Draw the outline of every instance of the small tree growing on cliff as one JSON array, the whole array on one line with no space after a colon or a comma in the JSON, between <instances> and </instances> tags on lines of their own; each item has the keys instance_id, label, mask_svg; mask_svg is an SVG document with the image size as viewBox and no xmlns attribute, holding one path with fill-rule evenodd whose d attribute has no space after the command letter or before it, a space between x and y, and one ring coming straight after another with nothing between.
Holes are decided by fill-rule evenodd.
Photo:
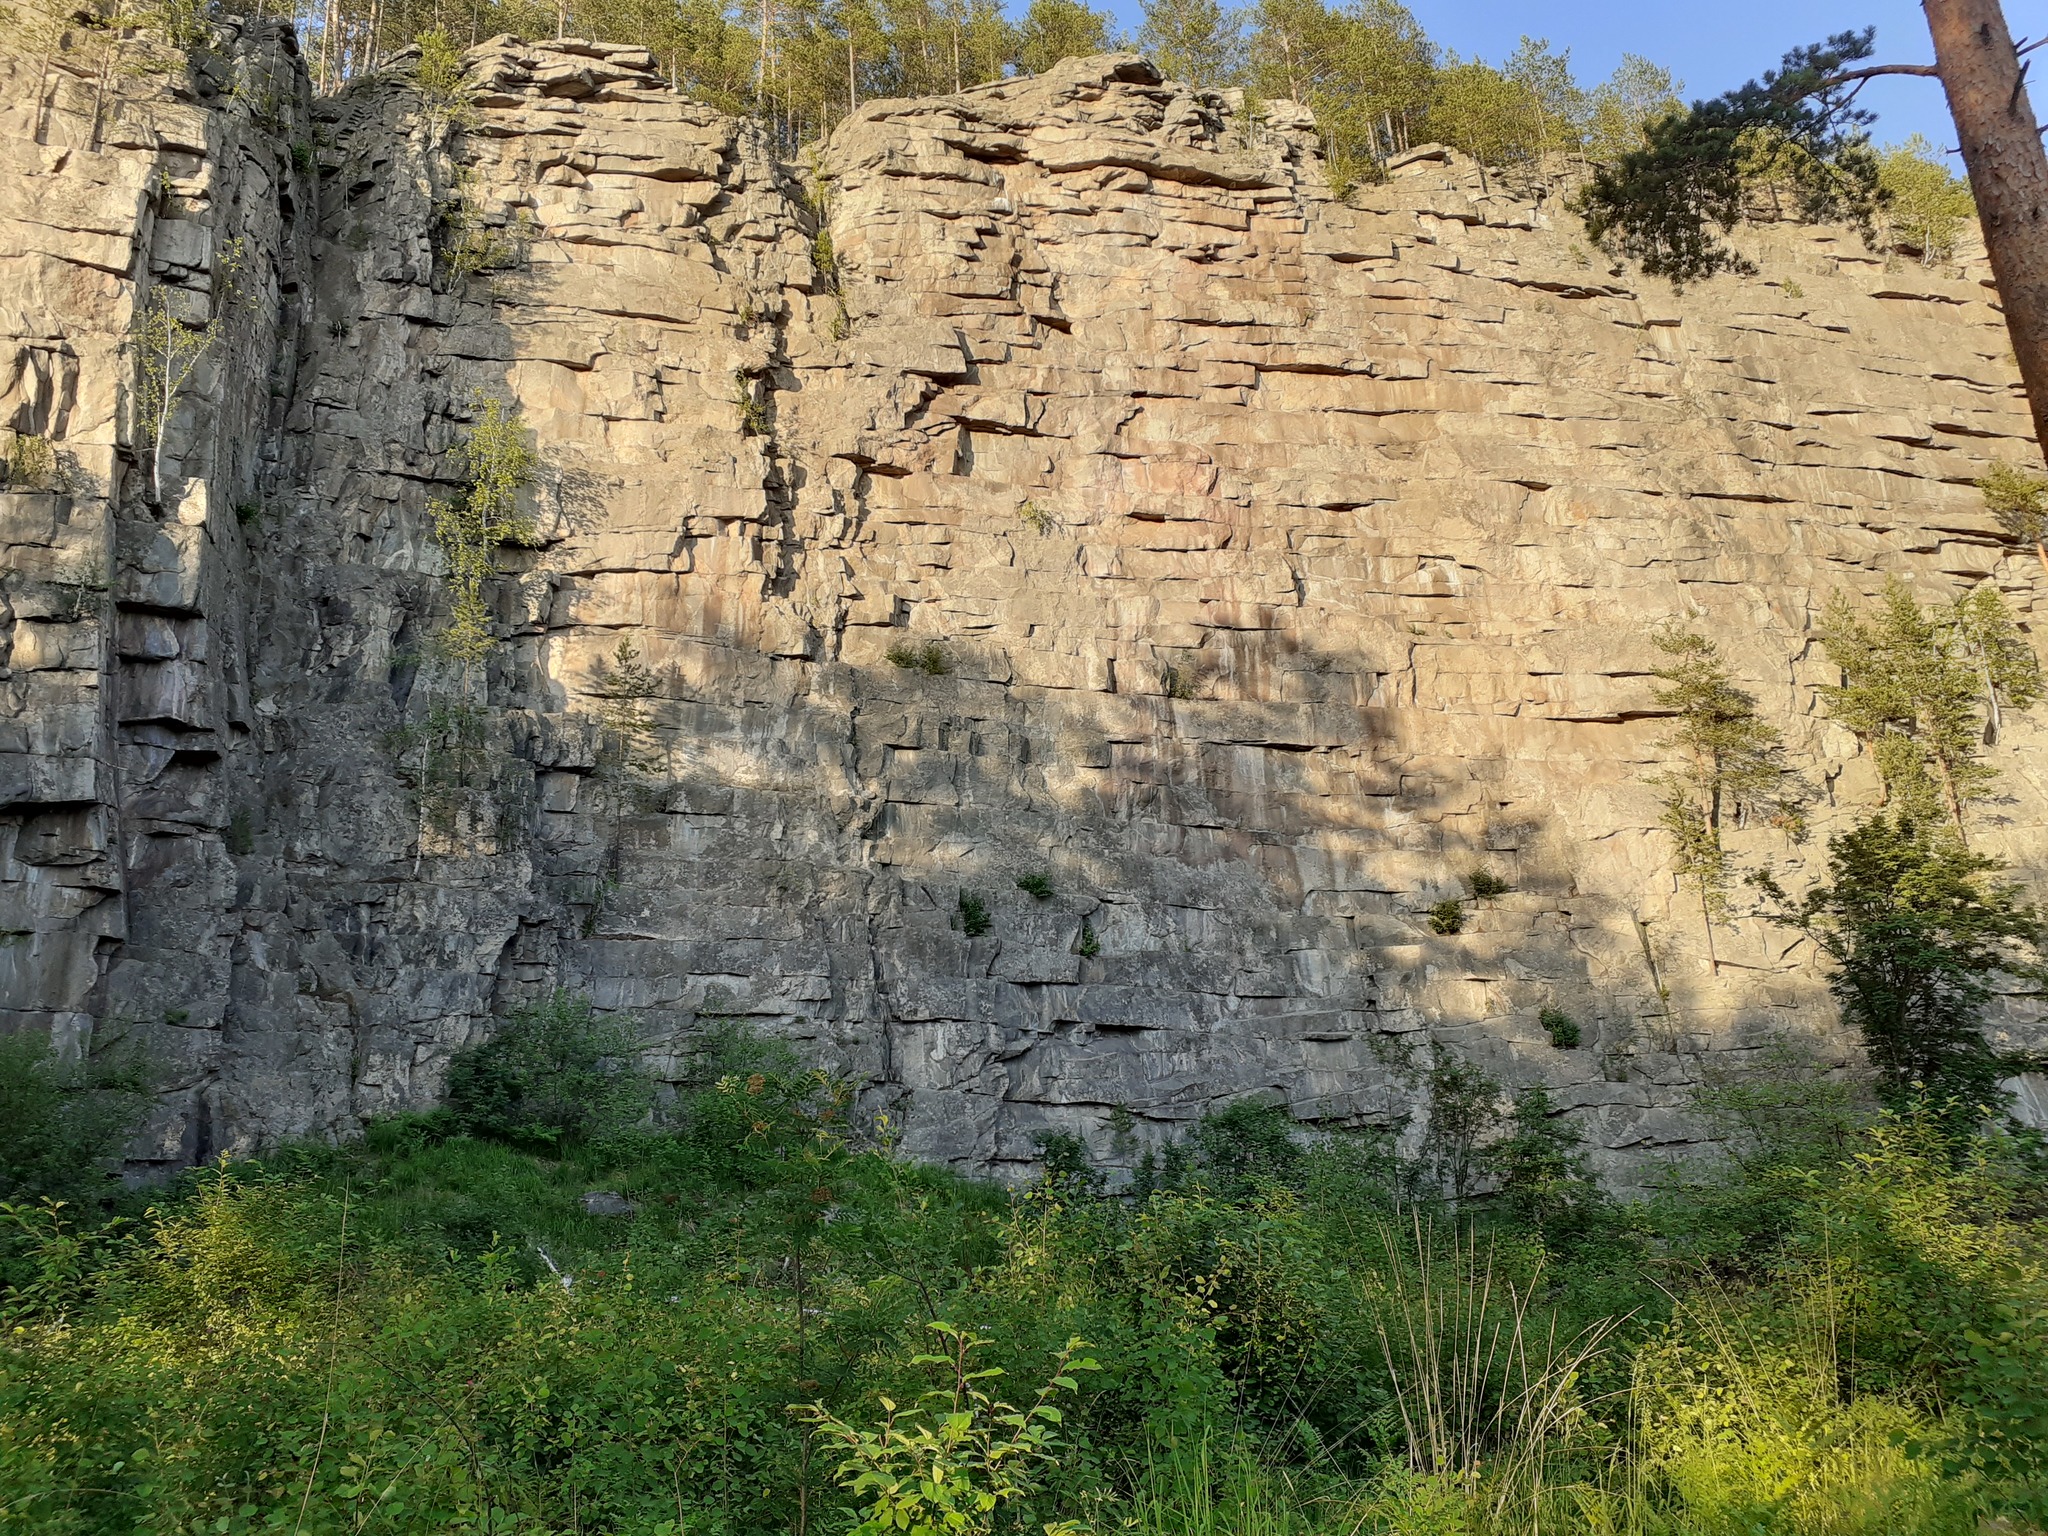
<instances>
[{"instance_id":1,"label":"small tree growing on cliff","mask_svg":"<svg viewBox=\"0 0 2048 1536\"><path fill-rule=\"evenodd\" d=\"M2048 572L2048 478L2002 462L1977 482L1987 507L2012 537L2033 546L2044 570Z\"/></svg>"},{"instance_id":2,"label":"small tree growing on cliff","mask_svg":"<svg viewBox=\"0 0 2048 1536\"><path fill-rule=\"evenodd\" d=\"M2042 918L2017 885L1992 879L2003 868L1999 861L1967 851L1954 833L1906 814L1880 814L1829 843L1829 879L1793 904L1767 875L1753 878L1779 905L1777 919L1809 935L1837 965L1831 985L1846 1018L1859 1030L1886 1099L1901 1106L1923 1090L1969 1114L2000 1099L1997 1082L2014 1068L2000 1059L1982 1034L1981 1016L1998 973L2042 980Z\"/></svg>"},{"instance_id":3,"label":"small tree growing on cliff","mask_svg":"<svg viewBox=\"0 0 2048 1536\"><path fill-rule=\"evenodd\" d=\"M469 484L465 494L434 506L434 535L449 563L446 581L453 598L453 614L441 642L442 652L461 665L465 675L488 651L494 639L484 590L495 572L496 551L503 545L529 543L535 534L531 520L518 506L519 493L533 480L539 459L511 405L496 397L478 397L478 416L459 451Z\"/></svg>"},{"instance_id":4,"label":"small tree growing on cliff","mask_svg":"<svg viewBox=\"0 0 2048 1536\"><path fill-rule=\"evenodd\" d=\"M1665 684L1655 692L1656 704L1676 715L1676 727L1658 746L1679 755L1679 765L1652 780L1665 790L1661 823L1673 842L1673 872L1698 895L1711 968L1718 973L1713 924L1726 916L1731 870L1722 839L1724 817L1757 809L1795 840L1804 836L1803 807L1810 793L1803 779L1785 762L1780 734L1758 714L1754 697L1736 685L1712 642L1694 633L1667 631L1654 639L1669 660L1652 673Z\"/></svg>"},{"instance_id":5,"label":"small tree growing on cliff","mask_svg":"<svg viewBox=\"0 0 2048 1536\"><path fill-rule=\"evenodd\" d=\"M138 399L143 436L150 446L150 492L153 502L162 500L161 473L164 440L174 414L199 363L223 335L238 297L238 278L244 259L244 244L238 236L224 244L213 273L210 318L202 325L190 325L174 309L171 289L160 284L152 292L137 317L133 340L138 362Z\"/></svg>"},{"instance_id":6,"label":"small tree growing on cliff","mask_svg":"<svg viewBox=\"0 0 2048 1536\"><path fill-rule=\"evenodd\" d=\"M1842 669L1844 683L1821 690L1834 714L1870 746L1884 789L1883 804L1925 826L1947 814L1961 837L1965 832L1965 807L1988 792L1997 772L1981 760L1981 747L1995 731L2000 708L2026 708L2041 697L2042 679L2038 661L1994 589L1983 588L1953 606L1924 610L1901 581L1889 579L1873 614L1859 614L1843 595L1829 603L1820 634L1829 658Z\"/></svg>"}]
</instances>

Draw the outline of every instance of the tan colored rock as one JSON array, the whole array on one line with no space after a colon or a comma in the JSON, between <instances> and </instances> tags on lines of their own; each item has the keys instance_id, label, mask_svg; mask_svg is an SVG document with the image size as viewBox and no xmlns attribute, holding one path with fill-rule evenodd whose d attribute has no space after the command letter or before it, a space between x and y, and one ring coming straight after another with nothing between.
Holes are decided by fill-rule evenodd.
<instances>
[{"instance_id":1,"label":"tan colored rock","mask_svg":"<svg viewBox=\"0 0 2048 1536\"><path fill-rule=\"evenodd\" d=\"M638 50L501 38L470 55L478 121L459 133L427 116L399 73L366 80L269 132L235 101L172 101L130 84L96 147L77 92L47 108L0 88L0 424L53 438L78 471L64 492L0 492L0 929L0 1019L77 1039L98 1019L149 1024L179 1072L144 1156L171 1163L297 1134L336 1134L437 1093L448 1052L504 1010L559 984L637 1016L666 1064L706 1019L740 1018L866 1080L920 1155L999 1172L1029 1165L1039 1132L1077 1130L1114 1160L1236 1095L1268 1093L1320 1123L1403 1123L1431 1048L1555 1090L1623 1180L1694 1144L1685 1098L1702 1069L1785 1034L1846 1053L1812 957L1751 916L1729 926L1713 976L1657 826L1651 631L1675 619L1711 633L1831 797L1822 834L1871 802L1869 765L1820 707L1819 608L1898 573L1932 596L1989 579L2031 618L2043 576L1985 517L1971 480L2031 448L1984 264L1890 270L1839 231L1784 225L1739 234L1764 273L1676 292L1606 267L1550 189L1514 187L1433 146L1334 202L1304 113L1280 103L1246 144L1233 108L1115 55L941 99L870 103L827 146L830 272L817 267L805 186L755 129L670 94ZM460 492L466 424L484 395L515 402L544 464L528 500L538 547L501 551L495 651L468 690L432 648L448 609L432 506ZM166 438L176 489L150 505L124 340L153 282L211 314L210 255L243 240L252 292ZM2048 786L2039 722L2013 721L1993 753L2011 797L1987 808L1980 841L2025 867L2038 858ZM606 687L623 639L658 679L647 765L629 785L600 746ZM483 745L423 815L419 730L468 698ZM1512 882L1452 936L1432 934L1425 913L1482 863ZM1734 851L1800 880L1818 855L1751 828ZM263 23L236 56L290 75L289 39ZM1553 1005L1581 1020L1584 1049L1554 1051L1535 1016ZM2039 1043L2039 1003L2014 998L1997 1029ZM986 936L959 931L963 891L992 912ZM293 169L291 143L319 143L316 175ZM460 219L480 271L450 260Z\"/></svg>"}]
</instances>

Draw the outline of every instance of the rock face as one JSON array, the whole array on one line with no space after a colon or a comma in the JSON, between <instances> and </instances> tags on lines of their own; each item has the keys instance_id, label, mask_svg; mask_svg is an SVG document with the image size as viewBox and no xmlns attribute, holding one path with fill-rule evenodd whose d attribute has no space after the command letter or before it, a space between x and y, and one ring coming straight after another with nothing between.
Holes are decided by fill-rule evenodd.
<instances>
[{"instance_id":1,"label":"rock face","mask_svg":"<svg viewBox=\"0 0 2048 1536\"><path fill-rule=\"evenodd\" d=\"M761 131L672 94L637 49L497 39L472 53L465 101L425 101L401 65L313 104L287 33L253 22L153 86L0 55L0 423L54 444L58 470L0 493L0 1028L146 1031L174 1078L139 1161L175 1164L432 1101L449 1053L504 1012L564 986L635 1018L666 1069L710 1020L741 1020L867 1082L913 1154L997 1172L1028 1166L1043 1131L1076 1131L1117 1162L1222 1101L1260 1092L1309 1121L1425 1125L1430 1060L1469 1057L1507 1084L1545 1083L1623 1181L1699 1137L1682 1106L1702 1070L1788 1035L1844 1051L1813 957L1753 917L1722 930L1716 975L1657 828L1653 630L1673 621L1714 637L1824 794L1819 835L1874 803L1870 763L1820 706L1819 608L1898 573L1931 597L1994 581L2027 618L2045 577L1984 515L1972 479L2029 451L2023 403L1982 261L1930 272L1824 228L1745 231L1764 273L1675 294L1592 257L1560 200L1430 150L1336 201L1305 117L1283 102L1258 119L1118 55L942 99L868 104L807 169L782 163ZM448 558L435 533L492 400L514 406L540 458L522 503L529 538L498 550L489 653L464 665L445 654ZM2006 785L1978 840L2026 869L2040 859L2048 779L2040 726L2018 720L1992 752ZM160 302L219 333L173 400L155 493L139 323ZM1817 854L1759 826L1733 834L1737 856L1799 874ZM1479 867L1508 882L1445 935L1427 917ZM2043 1037L2037 1000L2010 998L1998 1025L2015 1042ZM1579 1048L1552 1046L1541 1009L1579 1021Z\"/></svg>"}]
</instances>

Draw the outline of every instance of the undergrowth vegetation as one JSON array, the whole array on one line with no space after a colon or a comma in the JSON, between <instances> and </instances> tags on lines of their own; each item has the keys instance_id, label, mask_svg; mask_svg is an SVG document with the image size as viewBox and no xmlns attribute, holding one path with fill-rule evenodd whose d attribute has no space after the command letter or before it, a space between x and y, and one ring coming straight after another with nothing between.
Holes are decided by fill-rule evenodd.
<instances>
[{"instance_id":1,"label":"undergrowth vegetation","mask_svg":"<svg viewBox=\"0 0 2048 1536\"><path fill-rule=\"evenodd\" d=\"M1587 1178L1574 1135L1530 1098L1450 1199L1439 1170L1404 1159L1384 1136L1306 1136L1277 1109L1243 1102L1147 1156L1119 1189L1074 1140L1049 1140L1042 1180L1017 1193L907 1163L846 1084L735 1032L710 1043L690 1080L658 1106L621 1033L562 996L460 1056L446 1109L377 1123L359 1143L201 1169L145 1207L68 1188L71 1205L20 1198L8 1206L0 1412L0 1526L54 1532L1198 1532L1969 1533L1990 1517L2022 1531L2048 1514L2048 1298L2041 1181L2029 1147L1995 1125L1910 1103L1889 1111L1797 1070L1703 1094L1737 1156L1630 1205L1605 1199Z\"/></svg>"}]
</instances>

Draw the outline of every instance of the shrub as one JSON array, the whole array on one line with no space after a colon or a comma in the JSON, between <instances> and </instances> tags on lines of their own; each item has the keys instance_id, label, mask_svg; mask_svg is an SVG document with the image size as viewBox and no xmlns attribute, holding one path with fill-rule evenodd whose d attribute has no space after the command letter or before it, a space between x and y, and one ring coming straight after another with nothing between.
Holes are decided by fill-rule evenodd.
<instances>
[{"instance_id":1,"label":"shrub","mask_svg":"<svg viewBox=\"0 0 2048 1536\"><path fill-rule=\"evenodd\" d=\"M48 438L16 432L4 466L6 488L17 491L48 490L58 489L59 484L58 466L54 449Z\"/></svg>"},{"instance_id":2,"label":"shrub","mask_svg":"<svg viewBox=\"0 0 2048 1536\"><path fill-rule=\"evenodd\" d=\"M1081 924L1076 951L1082 957L1093 957L1099 955L1101 947L1100 942L1088 919L1084 918Z\"/></svg>"},{"instance_id":3,"label":"shrub","mask_svg":"<svg viewBox=\"0 0 2048 1536\"><path fill-rule=\"evenodd\" d=\"M154 1076L147 1058L130 1042L118 1039L90 1052L80 1061L66 1061L43 1037L26 1033L0 1037L0 1200L60 1199L74 1203L91 1202L112 1192L122 1153L150 1103Z\"/></svg>"},{"instance_id":4,"label":"shrub","mask_svg":"<svg viewBox=\"0 0 2048 1536\"><path fill-rule=\"evenodd\" d=\"M1048 876L1043 873L1032 873L1018 878L1016 882L1018 888L1041 901L1051 899L1054 894L1054 889Z\"/></svg>"},{"instance_id":5,"label":"shrub","mask_svg":"<svg viewBox=\"0 0 2048 1536\"><path fill-rule=\"evenodd\" d=\"M984 902L979 896L963 891L959 895L958 907L961 930L970 938L982 936L989 932L993 926L992 919Z\"/></svg>"},{"instance_id":6,"label":"shrub","mask_svg":"<svg viewBox=\"0 0 2048 1536\"><path fill-rule=\"evenodd\" d=\"M944 676L952 671L950 661L942 645L933 640L920 646L907 643L899 643L891 646L886 653L886 659L899 669L919 671L930 676Z\"/></svg>"},{"instance_id":7,"label":"shrub","mask_svg":"<svg viewBox=\"0 0 2048 1536\"><path fill-rule=\"evenodd\" d=\"M626 1129L645 1117L653 1100L652 1080L637 1061L638 1044L621 1024L597 1018L588 999L560 990L546 1002L513 1014L489 1039L458 1051L448 1073L447 1107L461 1131L521 1145L545 1147L572 1146Z\"/></svg>"},{"instance_id":8,"label":"shrub","mask_svg":"<svg viewBox=\"0 0 2048 1536\"><path fill-rule=\"evenodd\" d=\"M1572 1017L1552 1007L1543 1007L1539 1013L1539 1022L1549 1035L1552 1045L1558 1049L1574 1049L1581 1043L1581 1028Z\"/></svg>"},{"instance_id":9,"label":"shrub","mask_svg":"<svg viewBox=\"0 0 2048 1536\"><path fill-rule=\"evenodd\" d=\"M1428 910L1428 918L1431 931L1440 935L1455 935L1462 931L1465 919L1464 903L1459 898L1448 898L1432 905Z\"/></svg>"},{"instance_id":10,"label":"shrub","mask_svg":"<svg viewBox=\"0 0 2048 1536\"><path fill-rule=\"evenodd\" d=\"M1466 877L1474 899L1484 900L1497 897L1509 891L1512 887L1508 881L1487 868L1480 866L1471 870Z\"/></svg>"}]
</instances>

